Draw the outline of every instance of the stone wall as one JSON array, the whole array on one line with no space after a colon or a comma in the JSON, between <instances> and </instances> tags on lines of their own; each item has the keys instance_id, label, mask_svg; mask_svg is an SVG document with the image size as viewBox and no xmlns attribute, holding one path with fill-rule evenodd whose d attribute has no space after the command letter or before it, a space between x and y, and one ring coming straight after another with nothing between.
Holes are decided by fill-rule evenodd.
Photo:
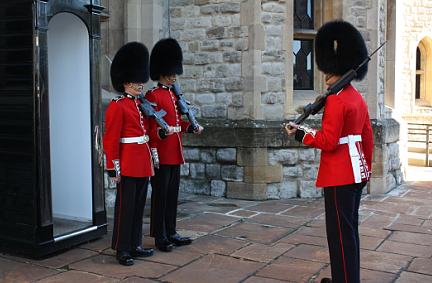
<instances>
[{"instance_id":1,"label":"stone wall","mask_svg":"<svg viewBox=\"0 0 432 283\"><path fill-rule=\"evenodd\" d=\"M415 99L415 85L416 63L416 50L420 41L426 38L430 41L432 37L432 1L428 0L403 0L401 1L397 0L397 9L401 10L401 18L400 20L403 24L398 31L398 43L400 47L399 51L396 56L399 60L401 71L396 77L397 83L400 87L396 90L399 92L398 97L402 101L400 111L403 113L409 113L413 112ZM432 57L430 54L431 50L429 49L427 53L428 54L428 63ZM426 112L430 114L430 110Z\"/></svg>"},{"instance_id":2,"label":"stone wall","mask_svg":"<svg viewBox=\"0 0 432 283\"><path fill-rule=\"evenodd\" d=\"M262 200L266 199L311 198L322 196L322 188L315 187L316 178L319 167L320 150L309 147L297 142L286 134L282 123L274 121L238 121L234 122L210 120L202 121L206 128L202 135L183 135L184 139L186 164L182 166L181 192L245 199ZM403 181L403 177L399 155L399 123L392 119L371 120L374 133L374 149L371 180L364 193L379 194L387 192L398 185ZM307 124L312 127L320 128L320 120L308 120ZM224 137L222 142L215 137Z\"/></svg>"}]
</instances>

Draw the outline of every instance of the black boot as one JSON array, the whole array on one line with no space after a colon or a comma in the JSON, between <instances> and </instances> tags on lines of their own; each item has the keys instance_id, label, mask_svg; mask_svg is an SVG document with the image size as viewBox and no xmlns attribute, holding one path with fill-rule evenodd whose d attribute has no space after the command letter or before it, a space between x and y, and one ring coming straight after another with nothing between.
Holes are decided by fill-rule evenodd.
<instances>
[{"instance_id":1,"label":"black boot","mask_svg":"<svg viewBox=\"0 0 432 283\"><path fill-rule=\"evenodd\" d=\"M321 281L321 283L332 283L332 279L330 278L323 278Z\"/></svg>"},{"instance_id":2,"label":"black boot","mask_svg":"<svg viewBox=\"0 0 432 283\"><path fill-rule=\"evenodd\" d=\"M132 257L147 257L152 255L153 253L153 249L145 249L139 246L138 246L134 248L129 252Z\"/></svg>"},{"instance_id":3,"label":"black boot","mask_svg":"<svg viewBox=\"0 0 432 283\"><path fill-rule=\"evenodd\" d=\"M155 238L155 245L160 251L164 251L166 252L171 251L173 250L173 246L171 242L166 238L168 237L164 237L160 238Z\"/></svg>"},{"instance_id":4,"label":"black boot","mask_svg":"<svg viewBox=\"0 0 432 283\"><path fill-rule=\"evenodd\" d=\"M134 264L133 258L132 257L129 252L121 251L117 251L117 253L116 258L121 265L124 265L129 266Z\"/></svg>"},{"instance_id":5,"label":"black boot","mask_svg":"<svg viewBox=\"0 0 432 283\"><path fill-rule=\"evenodd\" d=\"M178 234L173 234L175 235L168 236L168 240L175 245L178 246L188 245L192 243L192 239L188 238L184 238L182 237Z\"/></svg>"}]
</instances>

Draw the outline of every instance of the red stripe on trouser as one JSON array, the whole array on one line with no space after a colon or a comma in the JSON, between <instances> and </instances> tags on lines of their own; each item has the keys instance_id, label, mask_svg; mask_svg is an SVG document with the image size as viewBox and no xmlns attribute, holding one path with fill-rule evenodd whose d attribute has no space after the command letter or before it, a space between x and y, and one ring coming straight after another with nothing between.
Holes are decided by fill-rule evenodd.
<instances>
[{"instance_id":1,"label":"red stripe on trouser","mask_svg":"<svg viewBox=\"0 0 432 283\"><path fill-rule=\"evenodd\" d=\"M150 236L153 236L154 232L154 224L155 206L155 178L153 177L151 178L152 192L152 205L151 207L152 211L151 216L151 227Z\"/></svg>"},{"instance_id":2,"label":"red stripe on trouser","mask_svg":"<svg viewBox=\"0 0 432 283\"><path fill-rule=\"evenodd\" d=\"M336 195L336 187L334 187L334 193L335 211L336 209L338 223L339 231L340 242L342 251L342 257L344 268L345 282L347 283L347 274L345 256L344 251L344 247L343 243L341 226L338 207Z\"/></svg>"},{"instance_id":3,"label":"red stripe on trouser","mask_svg":"<svg viewBox=\"0 0 432 283\"><path fill-rule=\"evenodd\" d=\"M120 195L119 208L118 215L117 232L117 240L115 246L115 250L117 250L117 248L119 241L119 235L121 220L122 202L122 182L120 181L119 185L120 189L120 192L118 192Z\"/></svg>"}]
</instances>

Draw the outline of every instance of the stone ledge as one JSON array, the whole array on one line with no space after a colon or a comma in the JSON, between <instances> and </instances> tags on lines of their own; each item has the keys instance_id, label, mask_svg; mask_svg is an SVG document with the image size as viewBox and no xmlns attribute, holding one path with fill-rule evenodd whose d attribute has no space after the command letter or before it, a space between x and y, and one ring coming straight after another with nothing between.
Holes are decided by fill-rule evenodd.
<instances>
[{"instance_id":1,"label":"stone ledge","mask_svg":"<svg viewBox=\"0 0 432 283\"><path fill-rule=\"evenodd\" d=\"M287 121L241 120L222 120L218 119L210 120L198 119L199 123L204 126L205 130L201 135L197 135L183 134L183 142L185 146L208 147L238 147L253 148L308 147L296 141L292 137L288 136L284 128ZM371 121L374 134L374 144L385 144L395 142L399 139L399 135L400 125L395 119L375 119ZM321 129L321 120L315 119L307 119L304 124L313 128Z\"/></svg>"}]
</instances>

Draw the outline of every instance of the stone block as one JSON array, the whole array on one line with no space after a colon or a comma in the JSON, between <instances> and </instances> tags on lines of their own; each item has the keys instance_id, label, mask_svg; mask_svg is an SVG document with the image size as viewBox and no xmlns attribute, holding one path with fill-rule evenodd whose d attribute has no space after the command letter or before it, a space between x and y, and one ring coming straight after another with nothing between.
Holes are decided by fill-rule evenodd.
<instances>
[{"instance_id":1,"label":"stone block","mask_svg":"<svg viewBox=\"0 0 432 283\"><path fill-rule=\"evenodd\" d=\"M270 199L283 199L296 198L298 193L297 194L298 188L298 182L296 181L288 181L290 182L286 182L278 183L268 184L267 189L267 198Z\"/></svg>"},{"instance_id":2,"label":"stone block","mask_svg":"<svg viewBox=\"0 0 432 283\"><path fill-rule=\"evenodd\" d=\"M283 119L284 107L283 105L268 105L264 106L264 119L269 120L279 120Z\"/></svg>"},{"instance_id":3,"label":"stone block","mask_svg":"<svg viewBox=\"0 0 432 283\"><path fill-rule=\"evenodd\" d=\"M302 166L298 164L299 165L291 166L287 166L283 167L283 182L288 181L290 180L302 178L303 174Z\"/></svg>"},{"instance_id":4,"label":"stone block","mask_svg":"<svg viewBox=\"0 0 432 283\"><path fill-rule=\"evenodd\" d=\"M180 192L188 193L191 194L210 195L210 182L206 180L183 179L182 179L180 181Z\"/></svg>"},{"instance_id":5,"label":"stone block","mask_svg":"<svg viewBox=\"0 0 432 283\"><path fill-rule=\"evenodd\" d=\"M218 149L216 153L217 162L218 162L221 164L236 164L237 158L237 152L236 148L225 148L221 149Z\"/></svg>"},{"instance_id":6,"label":"stone block","mask_svg":"<svg viewBox=\"0 0 432 283\"><path fill-rule=\"evenodd\" d=\"M281 182L283 178L283 174L282 165L275 165L271 166L264 166L244 167L244 183L276 183Z\"/></svg>"},{"instance_id":7,"label":"stone block","mask_svg":"<svg viewBox=\"0 0 432 283\"><path fill-rule=\"evenodd\" d=\"M196 179L205 179L205 165L200 163L191 163L189 167L190 169L190 174L191 178Z\"/></svg>"},{"instance_id":8,"label":"stone block","mask_svg":"<svg viewBox=\"0 0 432 283\"><path fill-rule=\"evenodd\" d=\"M207 179L212 180L217 180L221 179L221 175L220 172L221 172L219 164L206 164L205 169L205 175Z\"/></svg>"},{"instance_id":9,"label":"stone block","mask_svg":"<svg viewBox=\"0 0 432 283\"><path fill-rule=\"evenodd\" d=\"M372 159L374 163L377 162L383 162L388 159L388 157L387 153L388 153L386 144L374 144L374 148L373 155Z\"/></svg>"},{"instance_id":10,"label":"stone block","mask_svg":"<svg viewBox=\"0 0 432 283\"><path fill-rule=\"evenodd\" d=\"M237 165L245 167L246 166L267 166L268 164L268 158L267 149L265 148L244 148L242 147L238 149L237 156Z\"/></svg>"},{"instance_id":11,"label":"stone block","mask_svg":"<svg viewBox=\"0 0 432 283\"><path fill-rule=\"evenodd\" d=\"M224 13L240 13L241 5L240 3L233 3L229 2L231 3L225 3L221 5L221 12Z\"/></svg>"},{"instance_id":12,"label":"stone block","mask_svg":"<svg viewBox=\"0 0 432 283\"><path fill-rule=\"evenodd\" d=\"M400 125L396 120L392 119L372 119L371 122L374 134L374 144L386 144L398 141L399 140L400 126Z\"/></svg>"},{"instance_id":13,"label":"stone block","mask_svg":"<svg viewBox=\"0 0 432 283\"><path fill-rule=\"evenodd\" d=\"M204 163L216 163L216 149L212 148L206 148L201 150L201 161Z\"/></svg>"},{"instance_id":14,"label":"stone block","mask_svg":"<svg viewBox=\"0 0 432 283\"><path fill-rule=\"evenodd\" d=\"M190 170L189 163L184 163L186 164L181 164L180 169L180 176L185 177L185 176L189 176Z\"/></svg>"},{"instance_id":15,"label":"stone block","mask_svg":"<svg viewBox=\"0 0 432 283\"><path fill-rule=\"evenodd\" d=\"M203 118L226 118L227 116L227 106L225 105L203 105L201 108L202 111L201 114Z\"/></svg>"},{"instance_id":16,"label":"stone block","mask_svg":"<svg viewBox=\"0 0 432 283\"><path fill-rule=\"evenodd\" d=\"M316 180L319 168L319 165L317 164L310 164L306 163L304 164L303 165L303 171L304 175L303 177L308 180L311 180L315 182Z\"/></svg>"},{"instance_id":17,"label":"stone block","mask_svg":"<svg viewBox=\"0 0 432 283\"><path fill-rule=\"evenodd\" d=\"M269 150L268 159L269 157L269 165L274 165L278 164L287 165L296 165L299 161L299 150L295 148L291 149L281 149Z\"/></svg>"},{"instance_id":18,"label":"stone block","mask_svg":"<svg viewBox=\"0 0 432 283\"><path fill-rule=\"evenodd\" d=\"M388 191L387 188L387 178L385 177L372 177L369 182L368 191L368 193L373 195L380 194L384 194Z\"/></svg>"},{"instance_id":19,"label":"stone block","mask_svg":"<svg viewBox=\"0 0 432 283\"><path fill-rule=\"evenodd\" d=\"M220 180L212 180L210 184L210 188L211 194L212 196L221 197L225 197L226 195L226 187L227 187L225 182Z\"/></svg>"},{"instance_id":20,"label":"stone block","mask_svg":"<svg viewBox=\"0 0 432 283\"><path fill-rule=\"evenodd\" d=\"M315 185L315 181L300 181L299 188L299 194L300 198L318 198L323 196L323 188L316 187Z\"/></svg>"},{"instance_id":21,"label":"stone block","mask_svg":"<svg viewBox=\"0 0 432 283\"><path fill-rule=\"evenodd\" d=\"M299 159L300 161L313 162L315 161L315 149L313 148L306 148L304 149L300 149L299 152Z\"/></svg>"},{"instance_id":22,"label":"stone block","mask_svg":"<svg viewBox=\"0 0 432 283\"><path fill-rule=\"evenodd\" d=\"M199 161L200 159L200 149L196 148L194 148L184 147L183 150L184 157L186 161Z\"/></svg>"},{"instance_id":23,"label":"stone block","mask_svg":"<svg viewBox=\"0 0 432 283\"><path fill-rule=\"evenodd\" d=\"M227 181L232 181L239 182L243 181L244 169L245 168L234 165L225 165L221 167L221 176L222 180Z\"/></svg>"},{"instance_id":24,"label":"stone block","mask_svg":"<svg viewBox=\"0 0 432 283\"><path fill-rule=\"evenodd\" d=\"M239 199L248 200L263 200L267 199L267 184L249 184L237 182L228 182L227 185L226 192L227 198Z\"/></svg>"}]
</instances>

